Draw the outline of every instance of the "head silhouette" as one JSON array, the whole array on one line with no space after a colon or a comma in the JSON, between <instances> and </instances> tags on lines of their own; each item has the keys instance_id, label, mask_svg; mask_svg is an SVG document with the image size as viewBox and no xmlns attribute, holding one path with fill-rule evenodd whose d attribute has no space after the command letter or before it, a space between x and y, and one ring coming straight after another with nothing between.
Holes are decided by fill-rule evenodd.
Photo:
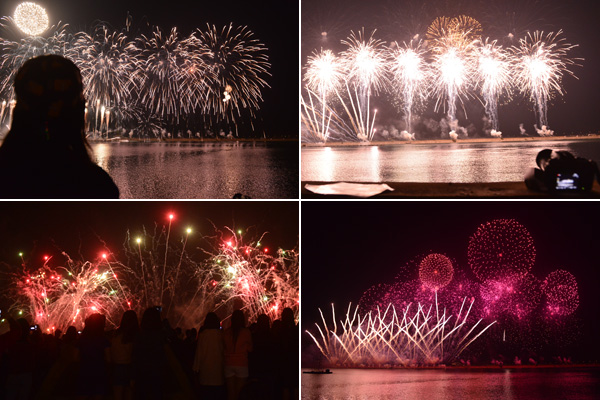
<instances>
[{"instance_id":1,"label":"head silhouette","mask_svg":"<svg viewBox=\"0 0 600 400\"><path fill-rule=\"evenodd\" d=\"M220 327L220 321L216 313L212 312L208 312L206 316L204 322L203 328L206 329L219 329Z\"/></svg>"},{"instance_id":2,"label":"head silhouette","mask_svg":"<svg viewBox=\"0 0 600 400\"><path fill-rule=\"evenodd\" d=\"M537 154L536 159L536 163L539 168L543 170L548 162L551 158L552 154L552 150L550 149L543 149Z\"/></svg>"},{"instance_id":3,"label":"head silhouette","mask_svg":"<svg viewBox=\"0 0 600 400\"><path fill-rule=\"evenodd\" d=\"M44 55L26 61L16 74L14 85L16 97L16 104L13 112L12 125L0 148L0 170L11 170L11 174L0 174L0 186L7 188L0 193L0 197L7 198L119 198L118 189L108 174L92 161L90 148L85 138L85 102L81 74L76 65L66 58L56 55Z\"/></svg>"},{"instance_id":4,"label":"head silhouette","mask_svg":"<svg viewBox=\"0 0 600 400\"><path fill-rule=\"evenodd\" d=\"M49 150L67 152L76 158L83 158L90 161L87 142L84 135L85 113L85 103L82 80L80 72L76 65L66 58L56 55L44 55L26 61L17 73L14 85L16 99L11 130L6 139L6 144L11 140L25 141L31 148L42 147L45 153Z\"/></svg>"}]
</instances>

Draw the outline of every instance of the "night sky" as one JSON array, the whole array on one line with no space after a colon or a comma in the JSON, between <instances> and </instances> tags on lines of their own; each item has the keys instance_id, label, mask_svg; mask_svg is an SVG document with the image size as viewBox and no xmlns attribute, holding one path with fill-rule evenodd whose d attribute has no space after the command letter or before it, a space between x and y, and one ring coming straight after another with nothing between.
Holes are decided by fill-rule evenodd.
<instances>
[{"instance_id":1,"label":"night sky","mask_svg":"<svg viewBox=\"0 0 600 400\"><path fill-rule=\"evenodd\" d=\"M598 314L600 303L600 273L598 262L600 216L598 202L477 202L302 202L301 311L302 331L313 328L315 322L320 322L319 307L330 316L331 303L335 303L338 311L346 310L349 302L357 304L363 292L378 283L390 283L408 261L431 252L442 253L456 260L458 267L467 273L467 277L474 279L467 262L467 249L470 237L481 224L494 219L507 218L516 219L531 233L537 252L536 260L530 272L540 280L555 269L565 269L574 275L578 283L580 302L576 315L583 321L581 348L598 359L600 355L600 318ZM303 345L308 345L312 340L303 332ZM414 271L414 278L418 278L418 271Z\"/></svg>"},{"instance_id":2,"label":"night sky","mask_svg":"<svg viewBox=\"0 0 600 400\"><path fill-rule=\"evenodd\" d=\"M386 0L361 1L357 0L303 0L302 4L301 57L303 66L312 52L321 48L334 50L336 53L346 48L339 41L347 38L352 30L356 32L364 27L367 36L376 28L375 38L388 42L408 42L417 32L423 38L429 24L438 16L454 17L463 14L473 17L481 23L484 37L495 39L505 47L514 44L528 31L542 30L546 33L562 29L567 42L580 45L568 55L586 59L580 63L584 67L571 67L578 79L568 76L563 79L563 86L566 94L549 102L548 111L549 126L557 134L600 132L597 120L600 101L600 54L598 50L600 43L600 32L597 28L600 6L598 2L567 2L555 0L511 0L496 2L477 0L398 1ZM499 107L500 129L505 136L519 136L519 123L524 123L529 135L533 134L535 119L532 105L527 98L517 94L512 102ZM460 126L475 125L481 137L483 125L483 106L476 100L465 101L468 119L465 119L461 105L457 114ZM384 114L385 101L371 100L379 110L378 118L381 123L390 122ZM434 113L431 99L424 117L439 121L444 113ZM514 42L508 39L509 32L515 36ZM394 114L391 106L387 115Z\"/></svg>"},{"instance_id":3,"label":"night sky","mask_svg":"<svg viewBox=\"0 0 600 400\"><path fill-rule=\"evenodd\" d=\"M265 128L271 137L297 137L298 125L297 103L298 95L298 7L285 2L271 0L263 1L203 1L193 2L171 1L156 2L148 1L128 1L108 0L102 1L80 0L63 0L43 1L35 1L45 8L49 16L51 25L61 21L69 24L73 30L89 30L97 20L110 23L115 29L124 27L128 11L133 16L133 27L141 27L145 24L156 25L168 31L175 25L182 36L187 36L196 28L205 28L207 23L219 27L232 23L236 25L246 25L267 48L272 76L266 79L271 87L263 90L264 104L261 108L260 115L264 121ZM16 6L22 1L8 0L0 3L0 14L4 16L12 15Z\"/></svg>"},{"instance_id":4,"label":"night sky","mask_svg":"<svg viewBox=\"0 0 600 400\"><path fill-rule=\"evenodd\" d=\"M0 202L0 264L5 272L15 270L21 263L18 253L22 251L27 264L39 267L43 264L43 255L54 256L51 265L59 265L63 258L60 254L64 250L75 260L96 260L104 250L113 253L117 259L122 252L128 229L134 238L145 227L151 233L156 222L159 226L168 225L168 213L172 212L175 216L171 228L171 239L179 241L183 237L185 229L189 226L194 230L189 237L186 249L193 255L201 252L198 248L214 242L210 238L216 235L213 223L220 232L227 232L225 228L244 229L246 240L258 240L263 233L267 232L262 242L265 247L291 249L298 247L298 202L258 202L254 201L234 202L207 202L203 201L189 202ZM4 273L0 275L0 289L4 289L6 284Z\"/></svg>"}]
</instances>

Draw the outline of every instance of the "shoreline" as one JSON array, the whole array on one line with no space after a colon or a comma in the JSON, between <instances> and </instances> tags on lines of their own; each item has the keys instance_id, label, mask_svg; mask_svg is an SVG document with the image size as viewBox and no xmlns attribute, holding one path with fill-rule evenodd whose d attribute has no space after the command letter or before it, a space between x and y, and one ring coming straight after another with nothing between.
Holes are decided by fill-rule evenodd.
<instances>
[{"instance_id":1,"label":"shoreline","mask_svg":"<svg viewBox=\"0 0 600 400\"><path fill-rule=\"evenodd\" d=\"M298 142L298 138L230 138L232 139L224 138L130 138L114 137L116 138L102 139L96 139L90 138L86 140L90 143L148 143L194 143L198 142L217 143L230 143L243 142L247 143L258 142Z\"/></svg>"},{"instance_id":2,"label":"shoreline","mask_svg":"<svg viewBox=\"0 0 600 400\"><path fill-rule=\"evenodd\" d=\"M343 370L348 370L352 369L359 370L438 370L467 370L471 371L476 370L481 370L485 371L492 370L496 371L501 370L513 370L566 369L600 369L600 364L592 363L588 364L555 364L533 365L482 365L476 366L456 365L444 366L446 365L434 366L400 366L378 367L371 367L367 366L363 367L327 367L332 370L338 369ZM313 370L316 368L302 367L302 371L309 370Z\"/></svg>"},{"instance_id":3,"label":"shoreline","mask_svg":"<svg viewBox=\"0 0 600 400\"><path fill-rule=\"evenodd\" d=\"M600 140L600 134L590 134L586 135L564 136L534 137L529 137L485 138L473 138L459 139L456 141L449 139L431 139L407 141L399 140L383 141L361 142L346 142L342 141L315 143L301 142L301 147L333 147L356 146L378 146L401 145L437 144L470 143L519 142L556 141L591 140Z\"/></svg>"}]
</instances>

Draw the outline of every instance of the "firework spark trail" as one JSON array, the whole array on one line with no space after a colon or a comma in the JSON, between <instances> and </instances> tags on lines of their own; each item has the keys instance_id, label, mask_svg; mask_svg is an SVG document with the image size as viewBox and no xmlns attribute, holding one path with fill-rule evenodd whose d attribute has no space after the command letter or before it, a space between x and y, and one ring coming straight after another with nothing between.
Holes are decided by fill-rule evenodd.
<instances>
[{"instance_id":1,"label":"firework spark trail","mask_svg":"<svg viewBox=\"0 0 600 400\"><path fill-rule=\"evenodd\" d=\"M424 59L426 51L422 41L414 42L412 41L408 44L404 43L402 47L395 42L395 50L390 50L391 54L391 59L392 86L394 91L398 90L401 96L406 122L406 129L409 134L414 133L411 126L413 105L416 101L425 102L429 94L428 82L430 75L430 70Z\"/></svg>"},{"instance_id":2,"label":"firework spark trail","mask_svg":"<svg viewBox=\"0 0 600 400\"><path fill-rule=\"evenodd\" d=\"M347 366L373 365L377 366L388 365L402 366L419 364L426 365L453 362L472 343L496 322L492 322L482 329L476 330L482 319L469 328L467 322L473 301L464 315L458 314L452 326L452 315L447 316L445 312L432 314L432 305L426 308L417 303L416 311L412 311L410 303L399 315L391 303L383 311L379 309L360 315L357 306L352 313L352 306L349 305L345 320L341 320L339 330L335 322L335 312L332 304L334 327L330 330L321 311L323 327L316 323L320 338L307 331L319 349L332 365Z\"/></svg>"},{"instance_id":3,"label":"firework spark trail","mask_svg":"<svg viewBox=\"0 0 600 400\"><path fill-rule=\"evenodd\" d=\"M347 125L343 118L339 115L333 107L329 105L324 109L319 104L321 101L318 96L309 89L305 89L307 95L300 98L302 108L301 113L302 128L304 140L320 142L324 142L322 133L323 115L326 115L327 121L325 124L326 139L334 139L348 141L355 141L357 138L356 133L356 129Z\"/></svg>"},{"instance_id":4,"label":"firework spark trail","mask_svg":"<svg viewBox=\"0 0 600 400\"><path fill-rule=\"evenodd\" d=\"M329 128L333 112L330 108L326 106L324 99L320 99L323 108L320 111L314 104L313 97L318 97L310 90L306 88L309 104L307 104L303 96L301 96L301 107L302 105L301 119L304 124L313 137L318 141L326 142L329 135ZM327 123L325 123L325 119L327 119Z\"/></svg>"},{"instance_id":5,"label":"firework spark trail","mask_svg":"<svg viewBox=\"0 0 600 400\"><path fill-rule=\"evenodd\" d=\"M527 95L534 104L538 123L543 131L548 126L547 111L547 102L555 95L564 95L561 84L562 78L566 73L574 77L574 73L568 67L575 66L580 59L567 57L567 53L578 45L568 44L562 34L562 29L555 33L551 32L546 35L540 31L536 31L519 40L519 46L512 46L516 72L516 85L523 94Z\"/></svg>"},{"instance_id":6,"label":"firework spark trail","mask_svg":"<svg viewBox=\"0 0 600 400\"><path fill-rule=\"evenodd\" d=\"M346 76L345 81L346 90L352 110L352 114L338 93L338 96L350 118L359 140L370 141L374 135L374 126L377 110L375 110L371 120L370 99L372 94L376 94L384 85L386 79L385 74L386 59L382 41L373 38L374 32L366 39L363 31L359 31L356 35L353 31L348 38L342 41L348 48L341 54L343 61Z\"/></svg>"},{"instance_id":7,"label":"firework spark trail","mask_svg":"<svg viewBox=\"0 0 600 400\"><path fill-rule=\"evenodd\" d=\"M501 47L496 45L497 41L493 41L489 42L489 38L484 41L480 42L474 47L477 61L477 79L484 102L485 112L490 121L493 130L498 131L499 127L498 122L498 100L501 95L509 91L511 77L509 73L511 65L511 60L508 52Z\"/></svg>"},{"instance_id":8,"label":"firework spark trail","mask_svg":"<svg viewBox=\"0 0 600 400\"><path fill-rule=\"evenodd\" d=\"M314 53L308 60L305 75L303 79L307 82L306 86L309 94L309 99L313 113L313 120L318 121L314 112L315 108L313 104L312 95L313 92L318 93L321 104L321 123L313 128L317 137L325 142L329 135L329 125L333 112L329 111L329 117L327 118L327 97L330 92L338 90L338 87L343 79L343 66L339 59L329 50L322 50L318 53ZM304 99L302 97L302 102L306 110ZM327 119L327 124L325 123L325 119Z\"/></svg>"}]
</instances>

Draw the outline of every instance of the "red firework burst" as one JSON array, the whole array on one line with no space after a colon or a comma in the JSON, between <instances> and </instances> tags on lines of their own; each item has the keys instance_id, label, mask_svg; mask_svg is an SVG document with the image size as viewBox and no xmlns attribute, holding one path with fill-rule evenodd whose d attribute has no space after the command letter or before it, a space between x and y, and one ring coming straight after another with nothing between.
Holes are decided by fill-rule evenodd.
<instances>
[{"instance_id":1,"label":"red firework burst","mask_svg":"<svg viewBox=\"0 0 600 400\"><path fill-rule=\"evenodd\" d=\"M419 266L419 277L422 283L427 287L434 290L438 290L446 286L452 279L454 271L452 263L450 259L442 254L433 253L426 256L421 262Z\"/></svg>"}]
</instances>

